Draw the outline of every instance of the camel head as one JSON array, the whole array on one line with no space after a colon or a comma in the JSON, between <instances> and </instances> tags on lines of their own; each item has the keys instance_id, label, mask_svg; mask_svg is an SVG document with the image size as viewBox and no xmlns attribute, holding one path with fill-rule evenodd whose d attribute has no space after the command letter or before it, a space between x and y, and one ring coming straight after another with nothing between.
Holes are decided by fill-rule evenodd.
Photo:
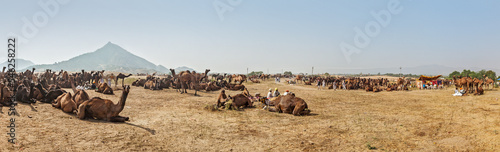
<instances>
[{"instance_id":1,"label":"camel head","mask_svg":"<svg viewBox=\"0 0 500 152\"><path fill-rule=\"evenodd\" d=\"M123 88L123 93L124 93L128 94L130 90L130 86L129 85L125 85Z\"/></svg>"},{"instance_id":2,"label":"camel head","mask_svg":"<svg viewBox=\"0 0 500 152\"><path fill-rule=\"evenodd\" d=\"M210 70L211 69L206 69L205 72L205 77L207 75Z\"/></svg>"}]
</instances>

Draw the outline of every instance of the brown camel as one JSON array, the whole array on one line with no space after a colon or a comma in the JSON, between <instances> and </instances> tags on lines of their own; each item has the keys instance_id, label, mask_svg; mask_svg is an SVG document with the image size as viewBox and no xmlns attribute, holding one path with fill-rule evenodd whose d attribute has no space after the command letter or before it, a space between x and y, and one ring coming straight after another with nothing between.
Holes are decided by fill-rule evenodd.
<instances>
[{"instance_id":1,"label":"brown camel","mask_svg":"<svg viewBox=\"0 0 500 152\"><path fill-rule=\"evenodd\" d=\"M232 102L230 106L229 104L230 108L236 109L234 110L239 110L241 106L242 107L252 107L253 105L252 101L246 96L242 94L238 94L232 97L229 94L228 98L232 100ZM225 104L227 103L222 103Z\"/></svg>"},{"instance_id":2,"label":"brown camel","mask_svg":"<svg viewBox=\"0 0 500 152\"><path fill-rule=\"evenodd\" d=\"M208 91L216 91L221 89L221 87L217 86L215 82L209 82L205 90Z\"/></svg>"},{"instance_id":3,"label":"brown camel","mask_svg":"<svg viewBox=\"0 0 500 152\"><path fill-rule=\"evenodd\" d=\"M71 113L78 109L77 108L75 101L74 101L70 92L63 94L56 98L56 99L52 104L52 106L58 108L62 109L63 112L70 113Z\"/></svg>"},{"instance_id":4,"label":"brown camel","mask_svg":"<svg viewBox=\"0 0 500 152\"><path fill-rule=\"evenodd\" d=\"M486 76L482 76L485 78L484 82L486 87L487 87L487 89L492 89L494 85L492 84L494 84L494 80ZM491 88L490 87L491 85Z\"/></svg>"},{"instance_id":5,"label":"brown camel","mask_svg":"<svg viewBox=\"0 0 500 152\"><path fill-rule=\"evenodd\" d=\"M135 81L132 83L132 86L143 87L144 85L147 81L146 79L139 79Z\"/></svg>"},{"instance_id":6,"label":"brown camel","mask_svg":"<svg viewBox=\"0 0 500 152\"><path fill-rule=\"evenodd\" d=\"M126 101L128 95L130 91L130 86L126 85L127 86L124 86L122 94L120 100L117 104L115 104L110 100L106 99L102 99L98 97L95 97L91 99L86 101L79 106L78 109L77 117L80 119L90 118L94 118L107 121L118 122L124 122L129 120L129 117L127 117L119 116L119 114L124 108Z\"/></svg>"},{"instance_id":7,"label":"brown camel","mask_svg":"<svg viewBox=\"0 0 500 152\"><path fill-rule=\"evenodd\" d=\"M107 83L100 83L97 90L95 91L98 92L105 94L114 94L112 88L109 87Z\"/></svg>"},{"instance_id":8,"label":"brown camel","mask_svg":"<svg viewBox=\"0 0 500 152\"><path fill-rule=\"evenodd\" d=\"M229 85L228 85L226 89L234 91L241 90L242 91L246 88L244 87L246 86L237 84L233 86Z\"/></svg>"},{"instance_id":9,"label":"brown camel","mask_svg":"<svg viewBox=\"0 0 500 152\"><path fill-rule=\"evenodd\" d=\"M456 78L456 76L453 76L453 80L456 87L459 88L466 88L464 89L468 90L468 83L465 77L463 78L459 77L459 79Z\"/></svg>"},{"instance_id":10,"label":"brown camel","mask_svg":"<svg viewBox=\"0 0 500 152\"><path fill-rule=\"evenodd\" d=\"M310 113L311 112L308 108L308 106L306 102L303 99L296 97L292 93L291 95L279 96L276 100L280 102L276 105L275 104L275 109L271 108L270 111L272 112L287 113L292 114L296 116L302 115L306 115Z\"/></svg>"},{"instance_id":11,"label":"brown camel","mask_svg":"<svg viewBox=\"0 0 500 152\"><path fill-rule=\"evenodd\" d=\"M179 77L182 88L181 90L181 94L183 93L187 93L187 91L186 91L191 84L192 82L195 88L195 93L194 95L196 96L199 89L199 87L198 86L201 80L206 77L207 73L211 70L207 69L203 75L200 75L202 76L195 74L192 73L188 70L180 72L178 77Z\"/></svg>"},{"instance_id":12,"label":"brown camel","mask_svg":"<svg viewBox=\"0 0 500 152\"><path fill-rule=\"evenodd\" d=\"M2 83L0 83L1 94L0 99L0 106L9 106L13 103L12 102L11 98L13 97L13 93L7 86Z\"/></svg>"},{"instance_id":13,"label":"brown camel","mask_svg":"<svg viewBox=\"0 0 500 152\"><path fill-rule=\"evenodd\" d=\"M87 94L85 90L80 89L76 89L76 88L73 81L71 83L72 89L74 93L73 100L75 102L77 107L85 101L86 101L90 99L88 94Z\"/></svg>"},{"instance_id":14,"label":"brown camel","mask_svg":"<svg viewBox=\"0 0 500 152\"><path fill-rule=\"evenodd\" d=\"M124 85L124 79L128 77L132 76L132 74L126 75L125 75L121 73L119 73L115 78L115 85L116 87L118 83L118 79L122 79L122 88Z\"/></svg>"},{"instance_id":15,"label":"brown camel","mask_svg":"<svg viewBox=\"0 0 500 152\"><path fill-rule=\"evenodd\" d=\"M473 94L476 95L480 95L484 94L484 91L482 87L480 86L478 86L475 93Z\"/></svg>"}]
</instances>

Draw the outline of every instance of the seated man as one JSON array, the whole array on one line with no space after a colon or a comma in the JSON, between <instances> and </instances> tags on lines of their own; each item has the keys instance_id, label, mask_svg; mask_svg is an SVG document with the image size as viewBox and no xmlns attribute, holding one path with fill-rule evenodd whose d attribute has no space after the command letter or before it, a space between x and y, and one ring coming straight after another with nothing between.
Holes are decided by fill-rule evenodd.
<instances>
[{"instance_id":1,"label":"seated man","mask_svg":"<svg viewBox=\"0 0 500 152\"><path fill-rule=\"evenodd\" d=\"M455 90L455 94L454 92L453 96L462 96L462 92L461 94L458 89L457 87Z\"/></svg>"},{"instance_id":2,"label":"seated man","mask_svg":"<svg viewBox=\"0 0 500 152\"><path fill-rule=\"evenodd\" d=\"M289 89L288 91L287 89L283 95L285 95L289 94Z\"/></svg>"},{"instance_id":3,"label":"seated man","mask_svg":"<svg viewBox=\"0 0 500 152\"><path fill-rule=\"evenodd\" d=\"M466 91L462 88L460 88L460 92L462 95L466 93Z\"/></svg>"}]
</instances>

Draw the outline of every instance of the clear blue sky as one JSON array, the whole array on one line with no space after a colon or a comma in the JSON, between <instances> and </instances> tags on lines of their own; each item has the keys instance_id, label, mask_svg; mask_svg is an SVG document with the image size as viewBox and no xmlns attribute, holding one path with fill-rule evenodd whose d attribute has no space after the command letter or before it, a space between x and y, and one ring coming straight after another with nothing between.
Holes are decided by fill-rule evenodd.
<instances>
[{"instance_id":1,"label":"clear blue sky","mask_svg":"<svg viewBox=\"0 0 500 152\"><path fill-rule=\"evenodd\" d=\"M59 62L83 53L94 51L110 41L154 63L169 67L187 66L197 69L209 68L221 72L246 72L246 68L257 71L281 72L281 69L297 72L309 72L313 65L318 72L334 72L338 69L403 67L435 64L456 67L500 68L500 1L493 0L475 1L434 1L428 0L420 1L400 0L399 14L392 14L390 22L386 27L381 27L378 35L370 38L370 43L357 54L350 55L351 62L347 61L339 45L343 42L354 46L355 26L363 30L367 24L376 20L371 13L388 9L388 0L367 1L363 0L241 0L241 4L231 5L225 0L148 0L143 1L121 0L73 0L60 5L58 12L48 17L47 23L37 28L38 32L28 42L20 44L18 57L30 60L38 64ZM0 1L1 34L5 40L11 32L22 36L23 18L32 21L33 17L47 12L38 3L56 0L10 1ZM214 6L217 1L234 9L223 13L224 20L220 19ZM6 40L0 46L6 49ZM7 59L1 55L0 60Z\"/></svg>"}]
</instances>

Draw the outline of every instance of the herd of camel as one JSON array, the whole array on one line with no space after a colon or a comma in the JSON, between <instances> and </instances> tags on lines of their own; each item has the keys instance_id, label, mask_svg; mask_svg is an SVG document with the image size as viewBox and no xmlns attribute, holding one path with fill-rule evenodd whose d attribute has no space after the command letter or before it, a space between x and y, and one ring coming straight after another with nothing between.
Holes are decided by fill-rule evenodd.
<instances>
[{"instance_id":1,"label":"herd of camel","mask_svg":"<svg viewBox=\"0 0 500 152\"><path fill-rule=\"evenodd\" d=\"M211 70L206 68L205 73L197 73L194 71L188 71L190 70L182 71L176 75L175 69L170 69L171 75L162 78L158 77L155 77L155 73L151 75L147 75L145 79L138 79L132 83L132 86L144 87L144 89L159 90L172 88L177 90L182 93L187 93L187 89L195 90L194 96L198 94L196 93L201 90L210 91L217 91L221 89L232 90L242 90L246 87L242 83L246 81L246 75L212 75L212 78L214 78L214 81L208 79L208 72Z\"/></svg>"},{"instance_id":2,"label":"herd of camel","mask_svg":"<svg viewBox=\"0 0 500 152\"><path fill-rule=\"evenodd\" d=\"M120 122L129 121L128 117L119 116L125 105L127 97L130 91L130 86L124 84L124 79L131 76L132 74L125 75L121 73L117 75L111 74L104 74L104 70L100 71L84 71L72 73L62 70L58 72L47 70L44 72L35 74L35 68L21 72L15 73L5 72L5 66L0 74L0 106L11 106L13 97L15 101L26 103L33 103L37 101L50 104L54 107L60 109L64 112L76 114L79 119L98 119L107 121ZM237 110L241 107L252 107L256 101L267 105L265 106L275 106L268 111L288 113L295 115L305 115L310 113L306 102L293 94L279 96L266 101L266 97L252 96L243 84L247 79L247 75L242 75L212 74L210 80L208 76L210 69L206 69L204 73L198 73L188 70L177 73L171 68L171 75L167 75L163 77L158 77L154 74L150 75L146 75L146 79L139 79L133 82L131 86L143 87L144 89L159 90L171 88L176 90L181 93L187 93L187 90L194 90L194 96L199 90L212 91L216 91L221 90L217 100L215 107L230 107ZM348 90L364 89L368 91L378 92L384 90L391 91L408 90L408 86L412 85L410 79L400 78L395 82L391 82L387 79L381 78L377 79L363 78L326 77L297 75L294 82L302 82L307 85L314 84L314 82L324 82L331 89L335 86L339 88L344 86ZM461 88L465 88L467 93L473 93L476 95L483 94L483 86L493 84L494 80L484 76L484 79L480 79L467 77L453 77L452 83ZM115 104L110 100L97 97L90 97L86 89L91 88L100 93L107 94L114 94L110 84L112 79L117 87L119 79L122 79L122 87L123 89L120 100ZM272 75L260 75L248 77L253 83L259 83L258 79L267 80ZM226 94L225 90L242 91L244 92L232 96ZM65 91L64 88L71 88L71 91ZM14 83L9 80L14 79Z\"/></svg>"},{"instance_id":3,"label":"herd of camel","mask_svg":"<svg viewBox=\"0 0 500 152\"><path fill-rule=\"evenodd\" d=\"M495 81L485 75L483 75L483 79L474 78L468 77L470 76L464 77L459 76L457 80L457 76L453 76L453 81L456 87L465 89L465 95L472 93L475 95L480 95L484 93L483 85L484 86L488 88L492 87Z\"/></svg>"},{"instance_id":4,"label":"herd of camel","mask_svg":"<svg viewBox=\"0 0 500 152\"><path fill-rule=\"evenodd\" d=\"M177 74L174 69L170 69L172 74L163 78L155 77L155 73L151 75L147 75L145 79L138 79L132 83L133 86L144 87L144 89L159 90L171 88L176 89L182 93L187 93L187 89L195 90L194 95L197 95L197 91L201 90L210 91L216 91L221 90L217 100L216 108L223 107L230 107L233 109L238 109L246 107L252 107L254 102L258 102L265 103L264 97L258 98L251 95L242 83L246 81L247 77L241 74L239 75L215 74L211 75L212 79L208 79L208 75L209 69L205 69L205 73L197 73L194 71L185 70ZM297 115L305 115L310 113L307 106L306 101L292 94L284 96L280 96L272 99L267 106L274 106L276 107L268 110L274 112L287 113ZM244 92L232 96L230 95L226 95L225 90L231 90L236 91L240 90ZM267 77L261 77L264 79Z\"/></svg>"},{"instance_id":5,"label":"herd of camel","mask_svg":"<svg viewBox=\"0 0 500 152\"><path fill-rule=\"evenodd\" d=\"M363 89L367 91L379 92L384 90L389 91L396 91L407 90L412 85L410 79L403 78L399 78L396 82L391 82L386 78L378 78L374 79L370 78L348 77L329 77L311 76L297 75L292 83L297 83L301 82L307 85L313 85L319 81L322 85L323 81L328 88L329 89L342 89L345 87L346 90L354 90Z\"/></svg>"},{"instance_id":6,"label":"herd of camel","mask_svg":"<svg viewBox=\"0 0 500 152\"><path fill-rule=\"evenodd\" d=\"M0 80L3 80L0 84L1 91L0 106L9 106L13 104L12 96L15 101L26 103L34 103L37 101L50 104L54 107L62 110L63 112L75 114L80 119L97 119L116 122L120 122L129 121L128 117L119 116L119 113L123 110L130 88L129 86L123 86L123 91L120 99L115 105L111 100L98 97L90 98L85 89L77 89L74 85L83 86L89 82L93 83L97 90L96 91L109 94L113 92L108 85L99 80L110 77L103 75L104 71L93 71L89 72L83 71L70 74L66 71L54 72L48 69L43 73L35 74L34 69L23 72L15 73L5 72L5 67L0 75ZM118 78L127 77L121 74L115 77L116 82ZM66 91L62 88L71 88L73 91Z\"/></svg>"}]
</instances>

